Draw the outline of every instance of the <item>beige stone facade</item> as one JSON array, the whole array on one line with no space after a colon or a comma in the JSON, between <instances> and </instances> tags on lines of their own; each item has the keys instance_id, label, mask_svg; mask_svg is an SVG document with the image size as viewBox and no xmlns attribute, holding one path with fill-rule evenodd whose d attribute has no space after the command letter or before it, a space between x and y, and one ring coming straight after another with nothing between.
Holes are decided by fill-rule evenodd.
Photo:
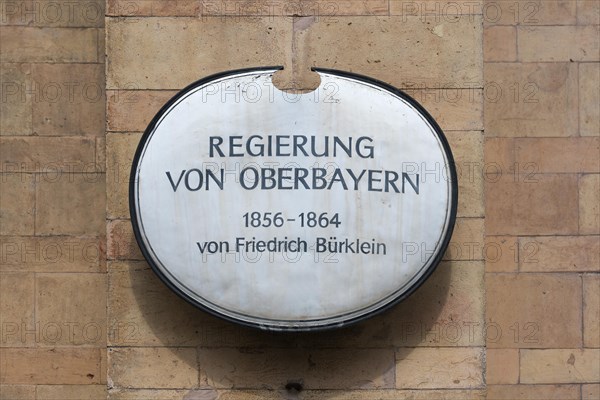
<instances>
[{"instance_id":1,"label":"beige stone facade","mask_svg":"<svg viewBox=\"0 0 600 400\"><path fill-rule=\"evenodd\" d=\"M599 399L600 387L600 3L596 0L107 0L0 0L0 400L100 399L127 400L390 399L532 399ZM164 286L146 264L133 236L128 209L129 171L136 146L150 119L171 96L193 81L219 71L265 65L284 65L278 84L285 88L314 88L310 66L342 69L370 76L404 89L429 111L445 131L458 165L460 198L455 232L441 266L413 296L388 312L342 330L307 334L274 334L238 327L191 307ZM298 395L284 389L287 383L300 383L304 388Z\"/></svg>"}]
</instances>

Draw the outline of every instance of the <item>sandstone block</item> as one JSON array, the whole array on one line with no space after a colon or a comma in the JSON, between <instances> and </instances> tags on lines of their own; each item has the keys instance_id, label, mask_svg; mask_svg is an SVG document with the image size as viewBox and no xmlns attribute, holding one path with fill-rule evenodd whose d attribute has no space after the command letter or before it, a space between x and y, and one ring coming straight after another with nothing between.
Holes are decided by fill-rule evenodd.
<instances>
[{"instance_id":1,"label":"sandstone block","mask_svg":"<svg viewBox=\"0 0 600 400\"><path fill-rule=\"evenodd\" d=\"M531 350L521 350L520 357L520 372L521 382L528 384L551 383L593 383L598 382L600 375L600 367L598 360L600 357L600 349L566 349Z\"/></svg>"},{"instance_id":2,"label":"sandstone block","mask_svg":"<svg viewBox=\"0 0 600 400\"><path fill-rule=\"evenodd\" d=\"M107 389L105 385L37 385L37 400L103 400L107 398Z\"/></svg>"},{"instance_id":3,"label":"sandstone block","mask_svg":"<svg viewBox=\"0 0 600 400\"><path fill-rule=\"evenodd\" d=\"M579 66L579 110L580 132L580 136L600 136L600 94L598 90L594 90L600 85L600 64L596 63L581 63ZM600 8L600 3L595 4Z\"/></svg>"},{"instance_id":4,"label":"sandstone block","mask_svg":"<svg viewBox=\"0 0 600 400\"><path fill-rule=\"evenodd\" d=\"M118 388L193 388L198 386L198 378L196 354L196 348L157 348L110 348L108 354L108 375L114 386Z\"/></svg>"},{"instance_id":5,"label":"sandstone block","mask_svg":"<svg viewBox=\"0 0 600 400\"><path fill-rule=\"evenodd\" d=\"M523 237L519 238L519 267L521 271L528 272L595 272L600 270L600 237L596 236L575 236L571 237L561 236L549 236L547 237Z\"/></svg>"},{"instance_id":6,"label":"sandstone block","mask_svg":"<svg viewBox=\"0 0 600 400\"><path fill-rule=\"evenodd\" d=\"M35 220L35 177L30 174L5 173L0 175L0 192L2 193L0 217L0 235L30 235L34 233ZM0 148L2 148L2 139L0 139ZM0 159L2 157L0 151Z\"/></svg>"},{"instance_id":7,"label":"sandstone block","mask_svg":"<svg viewBox=\"0 0 600 400\"><path fill-rule=\"evenodd\" d=\"M34 64L32 68L32 74L34 82L33 93L33 130L35 134L52 136L61 135L104 135L105 129L104 65L100 64Z\"/></svg>"},{"instance_id":8,"label":"sandstone block","mask_svg":"<svg viewBox=\"0 0 600 400\"><path fill-rule=\"evenodd\" d=\"M486 352L486 382L491 385L498 384L517 384L519 377L519 349L488 349Z\"/></svg>"},{"instance_id":9,"label":"sandstone block","mask_svg":"<svg viewBox=\"0 0 600 400\"><path fill-rule=\"evenodd\" d=\"M587 26L555 26L523 27L518 27L518 38L519 60L523 62L558 62L577 61L581 62L600 61L600 51L599 44L600 40L599 25L589 25Z\"/></svg>"},{"instance_id":10,"label":"sandstone block","mask_svg":"<svg viewBox=\"0 0 600 400\"><path fill-rule=\"evenodd\" d=\"M600 174L587 174L580 177L579 184L579 230L581 234L596 234L600 233Z\"/></svg>"},{"instance_id":11,"label":"sandstone block","mask_svg":"<svg viewBox=\"0 0 600 400\"><path fill-rule=\"evenodd\" d=\"M590 172L595 173L600 172L600 137L573 137L569 138L520 138L515 140L515 146L516 160L521 169L535 173L575 173Z\"/></svg>"},{"instance_id":12,"label":"sandstone block","mask_svg":"<svg viewBox=\"0 0 600 400\"><path fill-rule=\"evenodd\" d=\"M42 29L35 27L5 26L0 28L0 34L3 39L3 49L0 58L0 62L52 62L56 63L69 62L97 62L98 29L92 28L48 28Z\"/></svg>"},{"instance_id":13,"label":"sandstone block","mask_svg":"<svg viewBox=\"0 0 600 400\"><path fill-rule=\"evenodd\" d=\"M66 234L70 235L87 234L95 235L103 231L105 224L105 218L106 200L104 174L99 174L92 177L86 174L66 174L56 181L39 181L36 188L37 201L36 218L36 234Z\"/></svg>"},{"instance_id":14,"label":"sandstone block","mask_svg":"<svg viewBox=\"0 0 600 400\"><path fill-rule=\"evenodd\" d=\"M579 385L524 385L488 385L487 399L490 400L575 400L579 399Z\"/></svg>"},{"instance_id":15,"label":"sandstone block","mask_svg":"<svg viewBox=\"0 0 600 400\"><path fill-rule=\"evenodd\" d=\"M485 107L485 120L486 134L493 136L513 137L536 136L542 137L561 136L573 136L577 134L578 119L577 78L577 66L573 64L558 63L490 63L485 66L486 82L484 91Z\"/></svg>"},{"instance_id":16,"label":"sandstone block","mask_svg":"<svg viewBox=\"0 0 600 400\"><path fill-rule=\"evenodd\" d=\"M582 342L581 323L581 282L578 276L550 274L488 274L486 278L486 294L487 302L486 317L490 324L487 334L488 348L546 348L557 347L564 348L580 346ZM537 382L538 383L561 383L557 381ZM525 383L522 374L520 382Z\"/></svg>"},{"instance_id":17,"label":"sandstone block","mask_svg":"<svg viewBox=\"0 0 600 400\"><path fill-rule=\"evenodd\" d=\"M129 218L129 195L130 175L134 156L142 134L109 133L107 137L107 214L109 218Z\"/></svg>"},{"instance_id":18,"label":"sandstone block","mask_svg":"<svg viewBox=\"0 0 600 400\"><path fill-rule=\"evenodd\" d=\"M108 222L107 231L107 258L110 260L144 260L140 250L135 239L132 226L130 220L114 220Z\"/></svg>"},{"instance_id":19,"label":"sandstone block","mask_svg":"<svg viewBox=\"0 0 600 400\"><path fill-rule=\"evenodd\" d=\"M489 62L514 62L517 58L517 49L516 45L517 41L516 32L516 28L512 26L486 26L484 29L484 61Z\"/></svg>"},{"instance_id":20,"label":"sandstone block","mask_svg":"<svg viewBox=\"0 0 600 400\"><path fill-rule=\"evenodd\" d=\"M481 348L402 348L397 351L396 378L396 387L401 388L417 388L421 389L432 388L471 388L483 386L483 353Z\"/></svg>"},{"instance_id":21,"label":"sandstone block","mask_svg":"<svg viewBox=\"0 0 600 400\"><path fill-rule=\"evenodd\" d=\"M50 274L36 274L36 319L42 327L46 327L46 333L42 339L41 345L50 346L60 345L69 346L77 346L81 345L99 347L104 346L106 342L106 296L107 280L105 274L95 274L83 273L71 274L54 273Z\"/></svg>"},{"instance_id":22,"label":"sandstone block","mask_svg":"<svg viewBox=\"0 0 600 400\"><path fill-rule=\"evenodd\" d=\"M2 83L2 90L0 102L0 135L30 135L32 132L32 97L28 89L32 88L31 66L27 64L2 63L0 66L0 80Z\"/></svg>"},{"instance_id":23,"label":"sandstone block","mask_svg":"<svg viewBox=\"0 0 600 400\"><path fill-rule=\"evenodd\" d=\"M94 384L99 383L100 369L100 350L91 348L74 348L58 347L56 348L33 348L29 349L9 348L0 348L0 378L3 383L12 384L30 384L34 382L38 384Z\"/></svg>"},{"instance_id":24,"label":"sandstone block","mask_svg":"<svg viewBox=\"0 0 600 400\"><path fill-rule=\"evenodd\" d=\"M600 347L600 329L597 322L600 321L600 277L597 275L584 275L583 280L583 328L584 346L597 348Z\"/></svg>"},{"instance_id":25,"label":"sandstone block","mask_svg":"<svg viewBox=\"0 0 600 400\"><path fill-rule=\"evenodd\" d=\"M486 206L486 232L490 235L554 235L559 234L568 235L577 233L579 224L578 210L577 175L571 174L513 174L513 176L501 176L499 180L492 181L488 180L485 186Z\"/></svg>"},{"instance_id":26,"label":"sandstone block","mask_svg":"<svg viewBox=\"0 0 600 400\"><path fill-rule=\"evenodd\" d=\"M2 335L0 342L0 347L23 347L35 345L37 337L35 332L34 315L35 306L34 303L34 275L27 273L2 273L0 276L0 324L2 327ZM25 332L34 331L32 334Z\"/></svg>"}]
</instances>

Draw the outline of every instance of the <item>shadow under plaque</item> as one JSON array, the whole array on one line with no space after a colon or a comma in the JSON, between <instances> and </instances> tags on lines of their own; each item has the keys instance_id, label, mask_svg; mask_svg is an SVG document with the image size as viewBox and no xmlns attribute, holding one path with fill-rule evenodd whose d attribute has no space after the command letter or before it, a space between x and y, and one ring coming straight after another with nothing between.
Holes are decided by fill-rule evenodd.
<instances>
[{"instance_id":1,"label":"shadow under plaque","mask_svg":"<svg viewBox=\"0 0 600 400\"><path fill-rule=\"evenodd\" d=\"M428 280L408 298L385 312L355 324L335 330L303 332L270 332L235 324L213 316L187 303L164 285L145 262L132 262L128 271L115 272L129 275L114 279L126 279L129 283L121 284L123 291L130 291L132 304L123 304L121 314L112 315L111 322L122 318L134 324L132 336L114 344L121 346L148 346L170 348L178 358L177 348L195 347L198 355L196 360L179 358L190 367L199 370L200 381L197 386L183 389L248 390L281 390L292 396L298 383L302 390L384 389L395 387L396 348L421 346L428 341L436 342L439 338L431 333L436 325L446 321L445 310L454 297L451 278L456 265L447 261L441 263ZM190 396L210 396L210 391ZM329 398L328 392L321 392L321 398ZM404 357L411 353L403 352Z\"/></svg>"}]
</instances>

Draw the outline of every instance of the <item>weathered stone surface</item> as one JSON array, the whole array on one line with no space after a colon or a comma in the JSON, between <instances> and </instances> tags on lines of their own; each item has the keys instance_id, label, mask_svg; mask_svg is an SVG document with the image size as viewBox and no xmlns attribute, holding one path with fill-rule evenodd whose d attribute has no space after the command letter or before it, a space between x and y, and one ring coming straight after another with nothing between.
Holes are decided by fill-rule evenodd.
<instances>
[{"instance_id":1,"label":"weathered stone surface","mask_svg":"<svg viewBox=\"0 0 600 400\"><path fill-rule=\"evenodd\" d=\"M600 24L600 3L594 0L577 0L577 23L580 25L596 25Z\"/></svg>"},{"instance_id":2,"label":"weathered stone surface","mask_svg":"<svg viewBox=\"0 0 600 400\"><path fill-rule=\"evenodd\" d=\"M99 384L100 368L100 349L86 348L74 348L59 347L55 348L32 348L28 349L10 348L0 348L0 381L8 384L30 384L34 382L38 384Z\"/></svg>"},{"instance_id":3,"label":"weathered stone surface","mask_svg":"<svg viewBox=\"0 0 600 400\"><path fill-rule=\"evenodd\" d=\"M582 400L594 400L600 398L600 384L586 384L582 385Z\"/></svg>"},{"instance_id":4,"label":"weathered stone surface","mask_svg":"<svg viewBox=\"0 0 600 400\"><path fill-rule=\"evenodd\" d=\"M51 236L44 237L25 236L0 236L0 271L7 272L96 272L105 271L105 238L91 237Z\"/></svg>"},{"instance_id":5,"label":"weathered stone surface","mask_svg":"<svg viewBox=\"0 0 600 400\"><path fill-rule=\"evenodd\" d=\"M488 63L485 68L486 80L484 93L485 103L485 120L486 134L492 136L514 137L535 136L543 137L558 136L573 136L577 134L578 126L577 65L568 63Z\"/></svg>"},{"instance_id":6,"label":"weathered stone surface","mask_svg":"<svg viewBox=\"0 0 600 400\"><path fill-rule=\"evenodd\" d=\"M394 349L326 349L322 350L302 349L259 349L248 351L241 349L199 349L200 379L201 387L251 389L282 389L289 380L303 379L305 390L318 389L378 389L394 387Z\"/></svg>"},{"instance_id":7,"label":"weathered stone surface","mask_svg":"<svg viewBox=\"0 0 600 400\"><path fill-rule=\"evenodd\" d=\"M82 345L100 347L106 345L106 296L107 280L105 274L73 273L36 274L36 320L42 327L46 327L48 332L39 345L52 346L64 345L69 346L77 346Z\"/></svg>"},{"instance_id":8,"label":"weathered stone surface","mask_svg":"<svg viewBox=\"0 0 600 400\"><path fill-rule=\"evenodd\" d=\"M178 92L174 91L139 90L109 90L107 93L108 131L131 132L142 132L145 130L152 119L164 104Z\"/></svg>"},{"instance_id":9,"label":"weathered stone surface","mask_svg":"<svg viewBox=\"0 0 600 400\"><path fill-rule=\"evenodd\" d=\"M65 62L97 62L98 29L92 28L46 28L42 29L34 27L4 26L0 28L3 45L2 53L0 55L0 62L54 62L58 63Z\"/></svg>"},{"instance_id":10,"label":"weathered stone surface","mask_svg":"<svg viewBox=\"0 0 600 400\"><path fill-rule=\"evenodd\" d=\"M47 181L43 180L37 183L36 188L37 203L36 208L36 234L44 234L63 235L96 234L103 230L105 222L105 209L106 200L104 174L96 174L92 176L85 174L66 174L56 181Z\"/></svg>"},{"instance_id":11,"label":"weathered stone surface","mask_svg":"<svg viewBox=\"0 0 600 400\"><path fill-rule=\"evenodd\" d=\"M34 385L6 385L0 384L0 398L10 400L35 400L35 396L36 388Z\"/></svg>"},{"instance_id":12,"label":"weathered stone surface","mask_svg":"<svg viewBox=\"0 0 600 400\"><path fill-rule=\"evenodd\" d=\"M512 2L506 1L500 1L490 2L485 5L480 5L484 10L485 22L490 25L509 25L532 26L557 25L575 25L577 17L577 11L576 2L571 0L517 0Z\"/></svg>"},{"instance_id":13,"label":"weathered stone surface","mask_svg":"<svg viewBox=\"0 0 600 400\"><path fill-rule=\"evenodd\" d=\"M355 16L388 15L389 0L371 0L367 1L345 0L274 1L268 3L258 0L243 1L233 0L200 0L200 15L205 16L223 15L232 16L268 16L272 17L285 16L313 16L325 21L336 21L336 17L350 15Z\"/></svg>"},{"instance_id":14,"label":"weathered stone surface","mask_svg":"<svg viewBox=\"0 0 600 400\"><path fill-rule=\"evenodd\" d=\"M472 20L465 18L455 22L426 23L417 18L387 17L339 18L337 23L314 23L303 29L296 29L295 34L299 44L298 56L300 65L339 68L343 64L345 69L374 77L400 87L417 84L429 88L466 88L481 87L482 79L482 41L480 17L475 16ZM368 51L361 57L356 57L356 43L365 42ZM451 39L457 37L462 37L465 41L458 42Z\"/></svg>"},{"instance_id":15,"label":"weathered stone surface","mask_svg":"<svg viewBox=\"0 0 600 400\"><path fill-rule=\"evenodd\" d=\"M108 222L107 229L107 259L112 260L144 260L143 256L136 241L130 220L114 220Z\"/></svg>"},{"instance_id":16,"label":"weathered stone surface","mask_svg":"<svg viewBox=\"0 0 600 400\"><path fill-rule=\"evenodd\" d=\"M451 0L417 0L413 1L405 0L390 0L390 11L391 15L399 15L406 18L411 17L418 17L423 20L434 22L447 21L449 22L458 20L463 16L469 16L482 15L483 9L483 4L479 2L459 2Z\"/></svg>"},{"instance_id":17,"label":"weathered stone surface","mask_svg":"<svg viewBox=\"0 0 600 400\"><path fill-rule=\"evenodd\" d=\"M516 272L519 262L519 247L518 238L509 236L486 236L485 241L484 256L486 264L486 272Z\"/></svg>"},{"instance_id":18,"label":"weathered stone surface","mask_svg":"<svg viewBox=\"0 0 600 400\"><path fill-rule=\"evenodd\" d=\"M483 334L484 318L483 297L484 299L483 282L484 267L482 262L464 261L443 262L431 277L414 293L406 300L395 307L384 320L392 327L389 331L383 330L378 335L385 337L385 332L395 346L482 346L484 342ZM365 344L370 342L365 337L361 342Z\"/></svg>"},{"instance_id":19,"label":"weathered stone surface","mask_svg":"<svg viewBox=\"0 0 600 400\"><path fill-rule=\"evenodd\" d=\"M286 390L214 390L210 389L174 390L146 389L116 389L109 391L109 400L137 400L141 399L148 400L196 400L279 400L291 396ZM485 390L403 390L387 389L383 390L304 390L301 395L301 400L320 400L324 399L351 400L485 400Z\"/></svg>"},{"instance_id":20,"label":"weathered stone surface","mask_svg":"<svg viewBox=\"0 0 600 400\"><path fill-rule=\"evenodd\" d=\"M105 0L86 0L76 3L50 2L46 3L34 1L35 9L34 25L42 27L97 27L99 28L104 26Z\"/></svg>"},{"instance_id":21,"label":"weathered stone surface","mask_svg":"<svg viewBox=\"0 0 600 400\"><path fill-rule=\"evenodd\" d=\"M205 76L225 70L256 66L279 65L287 61L287 44L291 42L291 22L282 18L255 18L223 19L219 17L211 17L200 20L167 18L144 18L133 23L120 19L107 18L107 53L109 62L107 68L107 89L180 89ZM135 54L129 50L132 46L138 49ZM181 66L173 69L172 64Z\"/></svg>"},{"instance_id":22,"label":"weathered stone surface","mask_svg":"<svg viewBox=\"0 0 600 400\"><path fill-rule=\"evenodd\" d=\"M130 176L134 155L142 134L115 134L111 133L107 135L107 215L109 219L124 218L129 218L129 194Z\"/></svg>"},{"instance_id":23,"label":"weathered stone surface","mask_svg":"<svg viewBox=\"0 0 600 400\"><path fill-rule=\"evenodd\" d=\"M140 89L179 89L203 76L228 69L264 65L282 65L292 69L292 41L296 42L294 61L297 68L304 69L314 66L334 68L345 65L345 69L379 78L396 86L404 87L408 84L425 84L429 87L482 87L481 36L473 33L482 30L478 20L446 23L433 27L415 17L403 22L401 17L340 17L328 23L310 18L295 24L287 18L249 17L234 18L208 17L201 20L178 20L170 18L145 18L136 23L110 18L107 23L109 59L107 79L108 88L126 88L131 84ZM358 40L368 36L369 56L357 58L353 49ZM211 46L215 34L222 46ZM135 55L128 50L131 45L139 49ZM469 40L458 42L451 38L459 36ZM175 70L167 66L174 64L185 66ZM171 61L167 64L159 61L167 58ZM397 37L408 38L399 43ZM139 38L153 38L141 42Z\"/></svg>"},{"instance_id":24,"label":"weathered stone surface","mask_svg":"<svg viewBox=\"0 0 600 400\"><path fill-rule=\"evenodd\" d=\"M110 345L119 346L191 346L203 344L226 346L233 335L224 334L228 327L225 323L193 307L177 296L164 285L145 262L133 262L114 262L110 263L108 302L109 332L108 339ZM151 296L144 295L152 292ZM230 331L235 331L232 326ZM228 345L234 345L233 341Z\"/></svg>"},{"instance_id":25,"label":"weathered stone surface","mask_svg":"<svg viewBox=\"0 0 600 400\"><path fill-rule=\"evenodd\" d=\"M482 166L483 168L483 136L481 132L476 131L474 132L447 132L446 135L452 150L457 171L459 196L458 201L458 210L457 215L460 217L484 217L484 193L483 188L484 184Z\"/></svg>"},{"instance_id":26,"label":"weathered stone surface","mask_svg":"<svg viewBox=\"0 0 600 400\"><path fill-rule=\"evenodd\" d=\"M575 275L537 274L487 274L486 279L486 316L488 323L495 325L488 327L487 344L489 348L565 348L581 346L582 342L581 321L582 310L581 301L581 279ZM555 383L555 381L537 382L538 383ZM523 384L523 374L520 380Z\"/></svg>"},{"instance_id":27,"label":"weathered stone surface","mask_svg":"<svg viewBox=\"0 0 600 400\"><path fill-rule=\"evenodd\" d=\"M95 142L93 138L75 137L1 137L0 142L0 166L3 172L38 172L37 181L53 182L68 179L67 173L82 172L86 174L91 181L99 171L95 162Z\"/></svg>"},{"instance_id":28,"label":"weathered stone surface","mask_svg":"<svg viewBox=\"0 0 600 400\"><path fill-rule=\"evenodd\" d=\"M102 30L98 30L98 35L97 58L97 62L102 64L105 65L106 63L106 34L105 29L100 29ZM106 88L106 83L105 81L104 88L105 90ZM106 96L106 89L104 93Z\"/></svg>"},{"instance_id":29,"label":"weathered stone surface","mask_svg":"<svg viewBox=\"0 0 600 400\"><path fill-rule=\"evenodd\" d=\"M596 275L584 275L583 280L583 330L584 346L598 348L600 347L600 328L598 322L600 319L600 276Z\"/></svg>"},{"instance_id":30,"label":"weathered stone surface","mask_svg":"<svg viewBox=\"0 0 600 400\"><path fill-rule=\"evenodd\" d=\"M35 345L38 338L34 321L35 304L34 303L34 289L35 283L33 274L23 273L2 273L0 276L0 326L2 326L2 335L0 338L0 347L22 347Z\"/></svg>"},{"instance_id":31,"label":"weathered stone surface","mask_svg":"<svg viewBox=\"0 0 600 400\"><path fill-rule=\"evenodd\" d=\"M600 271L600 236L574 236L570 237L560 236L549 236L547 237L523 237L519 238L519 267L522 272L596 272Z\"/></svg>"},{"instance_id":32,"label":"weathered stone surface","mask_svg":"<svg viewBox=\"0 0 600 400\"><path fill-rule=\"evenodd\" d=\"M589 173L600 172L600 137L573 137L569 138L520 138L515 140L515 151L516 161L521 169L531 171L536 174L541 173Z\"/></svg>"},{"instance_id":33,"label":"weathered stone surface","mask_svg":"<svg viewBox=\"0 0 600 400\"><path fill-rule=\"evenodd\" d=\"M0 175L0 193L2 193L0 203L2 207L0 211L0 235L29 235L34 233L35 221L35 177L30 174L19 174L5 173ZM0 138L0 148L2 148L2 141Z\"/></svg>"},{"instance_id":34,"label":"weathered stone surface","mask_svg":"<svg viewBox=\"0 0 600 400\"><path fill-rule=\"evenodd\" d=\"M364 1L348 0L274 1L266 3L259 0L180 0L171 2L158 0L142 0L138 1L122 0L109 0L107 14L111 16L154 16L158 17L177 16L226 16L233 17L250 16L287 17L298 16L312 16L329 21L335 21L338 16L351 16L388 15L388 0L374 0Z\"/></svg>"},{"instance_id":35,"label":"weathered stone surface","mask_svg":"<svg viewBox=\"0 0 600 400\"><path fill-rule=\"evenodd\" d=\"M32 132L32 97L28 90L32 87L31 68L29 64L0 63L0 80L2 83L0 103L0 135L30 135Z\"/></svg>"},{"instance_id":36,"label":"weathered stone surface","mask_svg":"<svg viewBox=\"0 0 600 400\"><path fill-rule=\"evenodd\" d=\"M575 400L579 399L579 385L489 385L487 389L487 399L490 400Z\"/></svg>"},{"instance_id":37,"label":"weathered stone surface","mask_svg":"<svg viewBox=\"0 0 600 400\"><path fill-rule=\"evenodd\" d=\"M512 26L486 26L484 29L484 62L514 62L517 58L517 42L516 27Z\"/></svg>"},{"instance_id":38,"label":"weathered stone surface","mask_svg":"<svg viewBox=\"0 0 600 400\"><path fill-rule=\"evenodd\" d=\"M106 172L106 141L105 137L95 137L95 155L96 171Z\"/></svg>"},{"instance_id":39,"label":"weathered stone surface","mask_svg":"<svg viewBox=\"0 0 600 400\"><path fill-rule=\"evenodd\" d=\"M104 0L87 0L79 2L62 2L27 0L3 0L0 4L0 25L12 26L13 25L44 27L102 27L104 24Z\"/></svg>"},{"instance_id":40,"label":"weathered stone surface","mask_svg":"<svg viewBox=\"0 0 600 400\"><path fill-rule=\"evenodd\" d=\"M600 233L600 174L587 174L580 177L579 184L579 230L580 234L596 234Z\"/></svg>"},{"instance_id":41,"label":"weathered stone surface","mask_svg":"<svg viewBox=\"0 0 600 400\"><path fill-rule=\"evenodd\" d=\"M579 128L581 136L600 136L600 91L596 90L600 85L600 63L579 63ZM600 2L596 3L600 8Z\"/></svg>"},{"instance_id":42,"label":"weathered stone surface","mask_svg":"<svg viewBox=\"0 0 600 400\"><path fill-rule=\"evenodd\" d=\"M105 130L104 66L100 64L34 64L32 68L32 75L34 82L33 123L33 132L38 135L103 135Z\"/></svg>"},{"instance_id":43,"label":"weathered stone surface","mask_svg":"<svg viewBox=\"0 0 600 400\"><path fill-rule=\"evenodd\" d=\"M490 235L536 235L577 234L579 222L578 203L577 174L512 174L503 176L496 181L488 181L485 186L486 208L486 232Z\"/></svg>"},{"instance_id":44,"label":"weathered stone surface","mask_svg":"<svg viewBox=\"0 0 600 400\"><path fill-rule=\"evenodd\" d=\"M18 26L29 25L33 23L34 17L32 13L25 12L33 9L33 0L22 0L20 1L12 1L10 2L6 1L0 2L0 26Z\"/></svg>"},{"instance_id":45,"label":"weathered stone surface","mask_svg":"<svg viewBox=\"0 0 600 400\"><path fill-rule=\"evenodd\" d=\"M193 388L198 386L198 378L196 354L196 349L192 348L110 348L108 354L108 376L114 388Z\"/></svg>"},{"instance_id":46,"label":"weathered stone surface","mask_svg":"<svg viewBox=\"0 0 600 400\"><path fill-rule=\"evenodd\" d=\"M107 0L107 16L123 16L127 17L140 16L196 16L200 15L201 9L201 0L179 0L175 1L153 0Z\"/></svg>"},{"instance_id":47,"label":"weathered stone surface","mask_svg":"<svg viewBox=\"0 0 600 400\"><path fill-rule=\"evenodd\" d=\"M420 389L435 388L474 388L483 386L483 348L455 348L451 349L445 348L402 348L397 351L396 356L397 361L396 368L396 387L401 388L416 388Z\"/></svg>"},{"instance_id":48,"label":"weathered stone surface","mask_svg":"<svg viewBox=\"0 0 600 400\"><path fill-rule=\"evenodd\" d=\"M106 347L104 347L100 349L100 384L107 386L108 382L107 374L108 368L108 352Z\"/></svg>"},{"instance_id":49,"label":"weathered stone surface","mask_svg":"<svg viewBox=\"0 0 600 400\"><path fill-rule=\"evenodd\" d=\"M480 218L457 218L452 237L447 250L443 258L445 260L483 260L483 254L484 240L483 235L484 219Z\"/></svg>"},{"instance_id":50,"label":"weathered stone surface","mask_svg":"<svg viewBox=\"0 0 600 400\"><path fill-rule=\"evenodd\" d=\"M486 383L491 385L498 384L517 384L519 377L519 349L486 349Z\"/></svg>"},{"instance_id":51,"label":"weathered stone surface","mask_svg":"<svg viewBox=\"0 0 600 400\"><path fill-rule=\"evenodd\" d=\"M36 400L105 400L107 397L107 390L106 385L40 385L36 387L37 395Z\"/></svg>"},{"instance_id":52,"label":"weathered stone surface","mask_svg":"<svg viewBox=\"0 0 600 400\"><path fill-rule=\"evenodd\" d=\"M593 383L598 382L600 375L600 364L597 362L600 357L600 349L569 349L563 348L559 349L533 350L521 350L520 355L520 378L522 383L532 384L553 383Z\"/></svg>"},{"instance_id":53,"label":"weathered stone surface","mask_svg":"<svg viewBox=\"0 0 600 400\"><path fill-rule=\"evenodd\" d=\"M495 184L502 176L509 175L514 175L519 173L519 169L516 168L515 143L517 139L501 137L486 137L485 141L484 158L485 162L483 172L486 184ZM528 172L527 170L522 172Z\"/></svg>"},{"instance_id":54,"label":"weathered stone surface","mask_svg":"<svg viewBox=\"0 0 600 400\"><path fill-rule=\"evenodd\" d=\"M599 46L600 38L598 25L590 25L586 26L558 26L518 27L518 38L519 60L523 62L553 62L582 61L588 62L593 61L600 61L600 50Z\"/></svg>"},{"instance_id":55,"label":"weathered stone surface","mask_svg":"<svg viewBox=\"0 0 600 400\"><path fill-rule=\"evenodd\" d=\"M409 95L422 105L432 116L440 126L444 132L455 131L483 130L483 90L475 87L464 89L454 87L426 89L424 84L420 83L413 83L408 82L402 89Z\"/></svg>"}]
</instances>

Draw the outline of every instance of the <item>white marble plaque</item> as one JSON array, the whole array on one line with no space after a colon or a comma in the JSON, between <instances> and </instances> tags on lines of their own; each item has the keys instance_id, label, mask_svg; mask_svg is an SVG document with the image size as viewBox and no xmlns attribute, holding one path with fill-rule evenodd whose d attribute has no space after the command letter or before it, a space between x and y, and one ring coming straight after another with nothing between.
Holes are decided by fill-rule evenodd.
<instances>
[{"instance_id":1,"label":"white marble plaque","mask_svg":"<svg viewBox=\"0 0 600 400\"><path fill-rule=\"evenodd\" d=\"M316 91L297 95L278 90L271 81L277 67L229 72L206 78L186 88L165 105L150 124L139 145L133 165L130 192L131 214L136 238L148 262L163 281L186 300L218 316L244 324L274 330L307 330L337 327L366 318L405 298L429 276L440 260L451 235L456 213L457 184L451 152L440 128L416 102L398 90L371 79L344 72L317 69L322 82Z\"/></svg>"}]
</instances>

